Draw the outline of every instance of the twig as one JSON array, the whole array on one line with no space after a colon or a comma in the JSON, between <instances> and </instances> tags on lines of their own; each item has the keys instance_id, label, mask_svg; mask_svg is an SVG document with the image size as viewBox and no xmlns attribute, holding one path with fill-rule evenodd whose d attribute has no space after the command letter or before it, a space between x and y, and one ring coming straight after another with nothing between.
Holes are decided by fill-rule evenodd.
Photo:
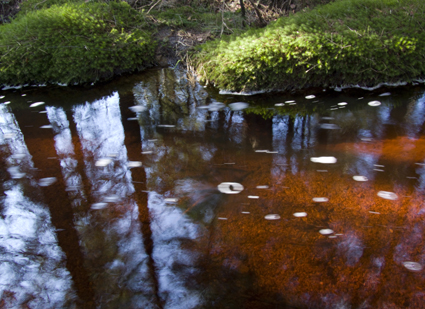
<instances>
[{"instance_id":1,"label":"twig","mask_svg":"<svg viewBox=\"0 0 425 309\"><path fill-rule=\"evenodd\" d=\"M147 13L148 15L152 9L162 1L163 0L158 0L155 4L151 6Z\"/></svg>"}]
</instances>

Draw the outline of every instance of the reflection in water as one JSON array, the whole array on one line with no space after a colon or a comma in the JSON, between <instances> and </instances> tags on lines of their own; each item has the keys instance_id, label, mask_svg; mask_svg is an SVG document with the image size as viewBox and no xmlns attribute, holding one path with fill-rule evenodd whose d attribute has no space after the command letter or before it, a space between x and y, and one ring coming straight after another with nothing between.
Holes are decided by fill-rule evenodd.
<instances>
[{"instance_id":1,"label":"reflection in water","mask_svg":"<svg viewBox=\"0 0 425 309\"><path fill-rule=\"evenodd\" d=\"M107 207L99 209L93 208L80 218L77 224L81 237L81 244L85 252L87 268L91 269L91 275L95 285L96 302L104 307L115 308L125 307L140 308L146 308L155 305L152 279L148 270L147 257L143 244L140 223L138 219L138 208L136 202L132 197L134 190L128 165L127 153L124 143L124 132L122 128L118 92L111 96L88 104L74 107L74 117L86 165L85 172L90 183L91 187L87 189L90 194L90 200L95 203L107 203ZM95 164L100 159L111 158L112 163L104 166Z\"/></svg>"},{"instance_id":2,"label":"reflection in water","mask_svg":"<svg viewBox=\"0 0 425 309\"><path fill-rule=\"evenodd\" d=\"M37 301L53 308L77 303L69 272L63 268L64 259L48 219L49 214L37 199L37 194L26 194L51 181L64 182L81 248L85 270L93 287L94 307L119 308L423 308L425 302L424 199L425 179L424 92L403 94L394 89L389 96L378 97L372 93L361 94L365 99L337 94L317 94L313 101L297 95L244 98L250 106L243 110L232 110L228 104L242 100L231 96L210 96L203 87L186 79L184 72L162 69L140 76L130 92L123 91L80 105L67 112L62 108L47 106L46 110L55 143L56 154L61 166L60 175L44 174L52 179L36 180L29 154L12 114L3 106L1 123L3 164L0 175L5 181L0 233L4 238L1 264L3 299L23 305L22 291L34 293L39 282L26 283L26 273L16 267L26 257L28 266L39 261L28 253L35 248L47 249L44 237L28 235L48 235L51 262L38 264L30 270L52 265L41 275L63 281L64 288L54 292L56 304L38 295ZM15 225L4 226L9 221L26 223L27 228L17 229ZM9 281L13 287L13 297L4 287ZM368 101L381 101L380 106L369 106ZM27 210L16 218L16 208ZM296 101L295 105L276 103Z\"/></svg>"},{"instance_id":3,"label":"reflection in water","mask_svg":"<svg viewBox=\"0 0 425 309\"><path fill-rule=\"evenodd\" d=\"M3 195L1 202L0 235L1 260L0 265L0 288L1 298L0 307L5 308L66 308L71 307L76 300L76 296L72 286L71 276L64 266L65 262L65 255L59 246L51 220L49 210L42 204L34 198L34 192L39 191L33 176L34 170L30 155L24 142L24 138L12 114L5 105L0 104L0 145L3 158L3 165L10 167L12 180L5 175L5 171L2 167ZM15 173L26 175L24 179ZM13 132L13 138L8 136Z\"/></svg>"}]
</instances>

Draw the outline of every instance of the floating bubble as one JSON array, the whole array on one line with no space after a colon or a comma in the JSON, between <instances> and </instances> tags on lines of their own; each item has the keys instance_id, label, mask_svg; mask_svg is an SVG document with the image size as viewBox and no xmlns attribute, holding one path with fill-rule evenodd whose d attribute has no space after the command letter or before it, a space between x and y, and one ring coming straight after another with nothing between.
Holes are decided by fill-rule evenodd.
<instances>
[{"instance_id":1,"label":"floating bubble","mask_svg":"<svg viewBox=\"0 0 425 309\"><path fill-rule=\"evenodd\" d=\"M132 168L133 167L140 167L142 166L142 162L138 161L129 161L128 163L128 167Z\"/></svg>"},{"instance_id":2,"label":"floating bubble","mask_svg":"<svg viewBox=\"0 0 425 309\"><path fill-rule=\"evenodd\" d=\"M223 217L218 217L218 220L229 220L227 218Z\"/></svg>"},{"instance_id":3,"label":"floating bubble","mask_svg":"<svg viewBox=\"0 0 425 309\"><path fill-rule=\"evenodd\" d=\"M54 127L51 125L44 125L39 128L41 128L46 129L50 129Z\"/></svg>"},{"instance_id":4,"label":"floating bubble","mask_svg":"<svg viewBox=\"0 0 425 309\"><path fill-rule=\"evenodd\" d=\"M348 104L347 102L341 102L336 105L343 106L344 106Z\"/></svg>"},{"instance_id":5,"label":"floating bubble","mask_svg":"<svg viewBox=\"0 0 425 309\"><path fill-rule=\"evenodd\" d=\"M235 182L224 182L218 185L218 190L223 193L228 194L236 194L240 193L244 189L243 185L240 184Z\"/></svg>"},{"instance_id":6,"label":"floating bubble","mask_svg":"<svg viewBox=\"0 0 425 309\"><path fill-rule=\"evenodd\" d=\"M316 197L312 199L314 202L328 202L329 200L328 198L324 197Z\"/></svg>"},{"instance_id":7,"label":"floating bubble","mask_svg":"<svg viewBox=\"0 0 425 309\"><path fill-rule=\"evenodd\" d=\"M331 229L322 229L318 232L323 235L328 235L333 233L335 232Z\"/></svg>"},{"instance_id":8,"label":"floating bubble","mask_svg":"<svg viewBox=\"0 0 425 309\"><path fill-rule=\"evenodd\" d=\"M163 200L167 203L175 203L179 200L176 198L166 198Z\"/></svg>"},{"instance_id":9,"label":"floating bubble","mask_svg":"<svg viewBox=\"0 0 425 309\"><path fill-rule=\"evenodd\" d=\"M156 126L159 126L157 127L171 128L175 127L175 125L161 124L160 124Z\"/></svg>"},{"instance_id":10,"label":"floating bubble","mask_svg":"<svg viewBox=\"0 0 425 309\"><path fill-rule=\"evenodd\" d=\"M251 199L259 199L259 196L255 196L249 195L248 198Z\"/></svg>"},{"instance_id":11,"label":"floating bubble","mask_svg":"<svg viewBox=\"0 0 425 309\"><path fill-rule=\"evenodd\" d=\"M333 235L332 235L327 238L337 238L337 236Z\"/></svg>"},{"instance_id":12,"label":"floating bubble","mask_svg":"<svg viewBox=\"0 0 425 309\"><path fill-rule=\"evenodd\" d=\"M107 207L108 204L103 202L98 202L100 203L95 203L91 205L91 209L97 210L104 209L106 207Z\"/></svg>"},{"instance_id":13,"label":"floating bubble","mask_svg":"<svg viewBox=\"0 0 425 309\"><path fill-rule=\"evenodd\" d=\"M264 152L265 153L269 151L267 150L256 150L254 151L259 153L260 152Z\"/></svg>"},{"instance_id":14,"label":"floating bubble","mask_svg":"<svg viewBox=\"0 0 425 309\"><path fill-rule=\"evenodd\" d=\"M224 105L226 104L224 104L220 102L215 102L211 103L208 107L208 110L211 111L218 111L226 106Z\"/></svg>"},{"instance_id":15,"label":"floating bubble","mask_svg":"<svg viewBox=\"0 0 425 309\"><path fill-rule=\"evenodd\" d=\"M100 159L95 162L95 166L102 167L104 167L108 165L112 162L112 159L106 158L102 158L104 159Z\"/></svg>"},{"instance_id":16,"label":"floating bubble","mask_svg":"<svg viewBox=\"0 0 425 309\"><path fill-rule=\"evenodd\" d=\"M272 154L276 154L279 152L277 151L271 151L267 150L266 153Z\"/></svg>"},{"instance_id":17,"label":"floating bubble","mask_svg":"<svg viewBox=\"0 0 425 309\"><path fill-rule=\"evenodd\" d=\"M7 105L11 103L11 101L5 101L7 102L3 102L3 104Z\"/></svg>"},{"instance_id":18,"label":"floating bubble","mask_svg":"<svg viewBox=\"0 0 425 309\"><path fill-rule=\"evenodd\" d=\"M337 162L337 159L335 157L327 156L324 156L320 157L313 157L310 159L312 162L326 164L333 164Z\"/></svg>"},{"instance_id":19,"label":"floating bubble","mask_svg":"<svg viewBox=\"0 0 425 309\"><path fill-rule=\"evenodd\" d=\"M19 179L23 178L26 174L20 172L18 167L14 166L15 167L11 167L7 169L8 171L11 175L12 179Z\"/></svg>"},{"instance_id":20,"label":"floating bubble","mask_svg":"<svg viewBox=\"0 0 425 309\"><path fill-rule=\"evenodd\" d=\"M307 215L307 213L305 212L297 212L293 214L293 216L298 217L306 217Z\"/></svg>"},{"instance_id":21,"label":"floating bubble","mask_svg":"<svg viewBox=\"0 0 425 309\"><path fill-rule=\"evenodd\" d=\"M283 106L286 104L282 103L276 103L275 106Z\"/></svg>"},{"instance_id":22,"label":"floating bubble","mask_svg":"<svg viewBox=\"0 0 425 309\"><path fill-rule=\"evenodd\" d=\"M255 187L258 189L267 189L270 187L266 185L260 185Z\"/></svg>"},{"instance_id":23,"label":"floating bubble","mask_svg":"<svg viewBox=\"0 0 425 309\"><path fill-rule=\"evenodd\" d=\"M46 177L48 178L43 178L39 180L39 185L43 187L45 187L49 186L55 182L56 182L57 178L55 177Z\"/></svg>"},{"instance_id":24,"label":"floating bubble","mask_svg":"<svg viewBox=\"0 0 425 309\"><path fill-rule=\"evenodd\" d=\"M244 102L237 102L229 104L229 106L233 111L237 111L245 109L249 106L249 104Z\"/></svg>"},{"instance_id":25,"label":"floating bubble","mask_svg":"<svg viewBox=\"0 0 425 309\"><path fill-rule=\"evenodd\" d=\"M43 114L47 113L47 111L40 111L39 113Z\"/></svg>"},{"instance_id":26,"label":"floating bubble","mask_svg":"<svg viewBox=\"0 0 425 309\"><path fill-rule=\"evenodd\" d=\"M250 214L250 212L243 211L240 213L245 214Z\"/></svg>"},{"instance_id":27,"label":"floating bubble","mask_svg":"<svg viewBox=\"0 0 425 309\"><path fill-rule=\"evenodd\" d=\"M27 154L22 153L18 153L13 155L12 154L12 158L17 159L22 159L27 156L25 155Z\"/></svg>"},{"instance_id":28,"label":"floating bubble","mask_svg":"<svg viewBox=\"0 0 425 309\"><path fill-rule=\"evenodd\" d=\"M381 214L379 212L369 211L369 213L376 214Z\"/></svg>"},{"instance_id":29,"label":"floating bubble","mask_svg":"<svg viewBox=\"0 0 425 309\"><path fill-rule=\"evenodd\" d=\"M11 139L15 137L16 135L16 133L5 133L4 136L5 139Z\"/></svg>"},{"instance_id":30,"label":"floating bubble","mask_svg":"<svg viewBox=\"0 0 425 309\"><path fill-rule=\"evenodd\" d=\"M383 165L374 164L374 166L379 167L386 167Z\"/></svg>"},{"instance_id":31,"label":"floating bubble","mask_svg":"<svg viewBox=\"0 0 425 309\"><path fill-rule=\"evenodd\" d=\"M126 119L129 121L136 121L139 119L136 117L131 117Z\"/></svg>"},{"instance_id":32,"label":"floating bubble","mask_svg":"<svg viewBox=\"0 0 425 309\"><path fill-rule=\"evenodd\" d=\"M0 99L2 99L6 96L2 95L4 96L0 96Z\"/></svg>"},{"instance_id":33,"label":"floating bubble","mask_svg":"<svg viewBox=\"0 0 425 309\"><path fill-rule=\"evenodd\" d=\"M390 200L397 200L398 198L398 197L395 193L386 191L379 191L377 194L379 197Z\"/></svg>"},{"instance_id":34,"label":"floating bubble","mask_svg":"<svg viewBox=\"0 0 425 309\"><path fill-rule=\"evenodd\" d=\"M26 96L28 94L23 94L20 96Z\"/></svg>"},{"instance_id":35,"label":"floating bubble","mask_svg":"<svg viewBox=\"0 0 425 309\"><path fill-rule=\"evenodd\" d=\"M45 102L36 102L34 103L33 103L29 106L31 107L35 107L45 104Z\"/></svg>"},{"instance_id":36,"label":"floating bubble","mask_svg":"<svg viewBox=\"0 0 425 309\"><path fill-rule=\"evenodd\" d=\"M119 201L120 200L119 196L115 195L111 195L107 196L103 198L103 202L108 203L115 203Z\"/></svg>"},{"instance_id":37,"label":"floating bubble","mask_svg":"<svg viewBox=\"0 0 425 309\"><path fill-rule=\"evenodd\" d=\"M390 92L386 92L379 95L380 96L382 97L383 96L389 96L392 94Z\"/></svg>"},{"instance_id":38,"label":"floating bubble","mask_svg":"<svg viewBox=\"0 0 425 309\"><path fill-rule=\"evenodd\" d=\"M372 141L372 138L361 138L362 141L368 142Z\"/></svg>"},{"instance_id":39,"label":"floating bubble","mask_svg":"<svg viewBox=\"0 0 425 309\"><path fill-rule=\"evenodd\" d=\"M138 112L142 112L146 110L147 108L144 106L138 105L134 105L136 106L132 106L128 108L133 112L137 113Z\"/></svg>"},{"instance_id":40,"label":"floating bubble","mask_svg":"<svg viewBox=\"0 0 425 309\"><path fill-rule=\"evenodd\" d=\"M308 95L304 98L309 99L313 99L317 96L313 95Z\"/></svg>"},{"instance_id":41,"label":"floating bubble","mask_svg":"<svg viewBox=\"0 0 425 309\"><path fill-rule=\"evenodd\" d=\"M377 106L381 105L381 102L379 101L371 101L367 104L370 106Z\"/></svg>"},{"instance_id":42,"label":"floating bubble","mask_svg":"<svg viewBox=\"0 0 425 309\"><path fill-rule=\"evenodd\" d=\"M334 124L326 123L322 123L324 124L320 124L320 128L324 129L328 129L332 130L336 129L340 129L340 127L338 125Z\"/></svg>"},{"instance_id":43,"label":"floating bubble","mask_svg":"<svg viewBox=\"0 0 425 309\"><path fill-rule=\"evenodd\" d=\"M423 267L420 263L408 261L402 263L404 267L411 271L420 271L424 268Z\"/></svg>"},{"instance_id":44,"label":"floating bubble","mask_svg":"<svg viewBox=\"0 0 425 309\"><path fill-rule=\"evenodd\" d=\"M285 101L285 103L295 103L295 101L293 100L287 100L289 101Z\"/></svg>"},{"instance_id":45,"label":"floating bubble","mask_svg":"<svg viewBox=\"0 0 425 309\"><path fill-rule=\"evenodd\" d=\"M374 171L383 172L385 171L381 169L373 169Z\"/></svg>"},{"instance_id":46,"label":"floating bubble","mask_svg":"<svg viewBox=\"0 0 425 309\"><path fill-rule=\"evenodd\" d=\"M141 152L141 154L151 154L154 152L152 151L145 151Z\"/></svg>"},{"instance_id":47,"label":"floating bubble","mask_svg":"<svg viewBox=\"0 0 425 309\"><path fill-rule=\"evenodd\" d=\"M368 181L368 178L364 176L353 176L353 179L356 181L361 181L359 182Z\"/></svg>"},{"instance_id":48,"label":"floating bubble","mask_svg":"<svg viewBox=\"0 0 425 309\"><path fill-rule=\"evenodd\" d=\"M265 218L267 220L279 220L281 217L277 214L268 214L270 215L266 215Z\"/></svg>"}]
</instances>

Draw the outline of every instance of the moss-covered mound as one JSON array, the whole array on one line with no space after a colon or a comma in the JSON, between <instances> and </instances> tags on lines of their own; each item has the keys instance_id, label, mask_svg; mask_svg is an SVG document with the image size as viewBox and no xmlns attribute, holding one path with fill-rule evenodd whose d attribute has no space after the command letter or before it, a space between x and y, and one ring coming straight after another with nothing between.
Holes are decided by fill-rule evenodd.
<instances>
[{"instance_id":1,"label":"moss-covered mound","mask_svg":"<svg viewBox=\"0 0 425 309\"><path fill-rule=\"evenodd\" d=\"M338 0L307 12L300 12L290 17L284 17L263 29L250 30L240 36L229 36L204 44L201 50L192 56L196 70L202 79L212 82L221 89L238 90L281 89L289 89L319 86L332 86L352 84L374 85L383 82L410 81L425 75L425 0Z\"/></svg>"},{"instance_id":2,"label":"moss-covered mound","mask_svg":"<svg viewBox=\"0 0 425 309\"><path fill-rule=\"evenodd\" d=\"M0 25L0 84L51 83L88 83L107 78L124 71L132 71L149 65L153 58L155 46L150 34L143 30L146 24L142 15L133 9L125 2L112 2L106 3L70 3L21 14L9 24Z\"/></svg>"}]
</instances>

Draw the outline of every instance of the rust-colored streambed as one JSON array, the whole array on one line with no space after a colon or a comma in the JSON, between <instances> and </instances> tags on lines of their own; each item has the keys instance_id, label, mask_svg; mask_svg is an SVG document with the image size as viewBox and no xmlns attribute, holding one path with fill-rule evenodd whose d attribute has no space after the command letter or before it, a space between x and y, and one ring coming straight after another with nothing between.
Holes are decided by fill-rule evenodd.
<instances>
[{"instance_id":1,"label":"rust-colored streambed","mask_svg":"<svg viewBox=\"0 0 425 309\"><path fill-rule=\"evenodd\" d=\"M185 72L161 69L121 79L92 89L28 88L0 91L0 171L2 195L0 199L0 308L425 308L425 203L425 90L422 86L400 88L338 92L331 90L302 94L272 94L252 96L221 95L186 78Z\"/></svg>"}]
</instances>

